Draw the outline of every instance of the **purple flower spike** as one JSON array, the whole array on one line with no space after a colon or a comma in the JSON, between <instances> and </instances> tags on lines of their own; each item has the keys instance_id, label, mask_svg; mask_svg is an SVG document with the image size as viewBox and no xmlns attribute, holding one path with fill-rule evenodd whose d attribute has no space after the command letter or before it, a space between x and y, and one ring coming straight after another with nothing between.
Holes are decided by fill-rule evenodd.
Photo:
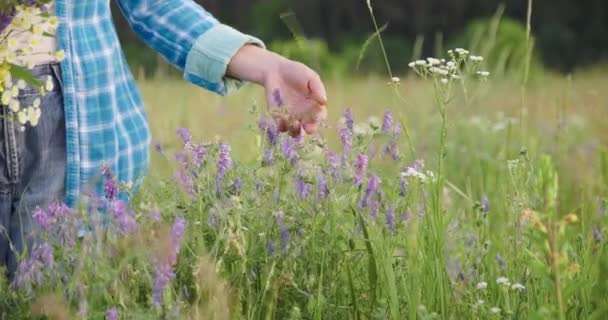
<instances>
[{"instance_id":1,"label":"purple flower spike","mask_svg":"<svg viewBox=\"0 0 608 320\"><path fill-rule=\"evenodd\" d=\"M344 116L346 128L347 128L352 132L354 128L354 119L352 111L350 108L347 108L344 113Z\"/></svg>"},{"instance_id":2,"label":"purple flower spike","mask_svg":"<svg viewBox=\"0 0 608 320\"><path fill-rule=\"evenodd\" d=\"M184 144L191 142L191 138L192 139L190 131L186 128L179 128L177 131L177 135L181 138Z\"/></svg>"},{"instance_id":3,"label":"purple flower spike","mask_svg":"<svg viewBox=\"0 0 608 320\"><path fill-rule=\"evenodd\" d=\"M104 184L104 191L106 199L110 200L111 201L115 200L119 192L119 189L115 179L113 178L107 178Z\"/></svg>"},{"instance_id":4,"label":"purple flower spike","mask_svg":"<svg viewBox=\"0 0 608 320\"><path fill-rule=\"evenodd\" d=\"M193 145L191 148L192 159L192 163L195 167L200 168L203 163L205 162L207 154L207 152L206 148L202 145Z\"/></svg>"},{"instance_id":5,"label":"purple flower spike","mask_svg":"<svg viewBox=\"0 0 608 320\"><path fill-rule=\"evenodd\" d=\"M232 165L232 160L230 155L231 149L229 145L227 144L222 143L219 147L219 158L217 164L217 178L219 181L223 177L226 172L226 171L230 169Z\"/></svg>"},{"instance_id":6,"label":"purple flower spike","mask_svg":"<svg viewBox=\"0 0 608 320\"><path fill-rule=\"evenodd\" d=\"M299 156L296 150L296 145L294 139L290 137L288 137L283 141L282 145L282 149L284 157L288 160L291 165L294 166L297 162L299 160Z\"/></svg>"},{"instance_id":7,"label":"purple flower spike","mask_svg":"<svg viewBox=\"0 0 608 320\"><path fill-rule=\"evenodd\" d=\"M173 225L170 235L169 252L160 254L164 255L164 259L157 258L155 262L155 266L153 286L153 304L158 307L162 304L162 296L164 287L172 280L175 275L173 271L173 268L177 261L177 257L179 253L185 232L186 223L184 219L180 217L177 217Z\"/></svg>"},{"instance_id":8,"label":"purple flower spike","mask_svg":"<svg viewBox=\"0 0 608 320\"><path fill-rule=\"evenodd\" d=\"M105 317L106 320L118 320L119 313L116 307L111 307L111 308L107 310Z\"/></svg>"},{"instance_id":9,"label":"purple flower spike","mask_svg":"<svg viewBox=\"0 0 608 320\"><path fill-rule=\"evenodd\" d=\"M54 222L54 217L50 214L48 213L44 210L38 207L37 206L33 213L33 217L37 224L45 231L50 231L51 227Z\"/></svg>"},{"instance_id":10,"label":"purple flower spike","mask_svg":"<svg viewBox=\"0 0 608 320\"><path fill-rule=\"evenodd\" d=\"M304 200L307 198L313 187L311 184L305 182L305 181L302 177L298 177L296 181L296 191L300 199Z\"/></svg>"},{"instance_id":11,"label":"purple flower spike","mask_svg":"<svg viewBox=\"0 0 608 320\"><path fill-rule=\"evenodd\" d=\"M347 127L342 127L344 128L340 128L339 133L340 138L343 148L343 157L344 159L348 158L349 155L352 148L352 142L353 134L352 130Z\"/></svg>"},{"instance_id":12,"label":"purple flower spike","mask_svg":"<svg viewBox=\"0 0 608 320\"><path fill-rule=\"evenodd\" d=\"M488 197L485 194L482 198L482 209L485 217L490 210L490 205Z\"/></svg>"},{"instance_id":13,"label":"purple flower spike","mask_svg":"<svg viewBox=\"0 0 608 320\"><path fill-rule=\"evenodd\" d=\"M324 174L320 174L317 178L317 198L318 200L322 200L327 198L329 194L329 189L327 185L327 180Z\"/></svg>"},{"instance_id":14,"label":"purple flower spike","mask_svg":"<svg viewBox=\"0 0 608 320\"><path fill-rule=\"evenodd\" d=\"M376 221L378 216L379 207L379 203L376 201L372 201L370 205L370 216L373 221Z\"/></svg>"},{"instance_id":15,"label":"purple flower spike","mask_svg":"<svg viewBox=\"0 0 608 320\"><path fill-rule=\"evenodd\" d=\"M407 181L406 177L402 176L400 178L400 195L401 197L405 197L407 194Z\"/></svg>"},{"instance_id":16,"label":"purple flower spike","mask_svg":"<svg viewBox=\"0 0 608 320\"><path fill-rule=\"evenodd\" d=\"M383 121L382 130L385 134L389 134L391 130L393 127L394 122L392 113L389 111L388 111L384 113Z\"/></svg>"},{"instance_id":17,"label":"purple flower spike","mask_svg":"<svg viewBox=\"0 0 608 320\"><path fill-rule=\"evenodd\" d=\"M377 193L380 182L380 181L379 177L375 175L371 175L369 179L365 194L360 203L359 206L360 209L366 208L370 203L372 196L376 193Z\"/></svg>"},{"instance_id":18,"label":"purple flower spike","mask_svg":"<svg viewBox=\"0 0 608 320\"><path fill-rule=\"evenodd\" d=\"M355 169L355 173L354 182L357 187L361 185L366 174L367 170L368 163L368 159L367 155L363 154L359 154L354 165Z\"/></svg>"},{"instance_id":19,"label":"purple flower spike","mask_svg":"<svg viewBox=\"0 0 608 320\"><path fill-rule=\"evenodd\" d=\"M121 232L126 234L136 232L138 225L135 219L131 214L128 209L125 203L121 200L117 200L110 203L110 208L117 223Z\"/></svg>"}]
</instances>

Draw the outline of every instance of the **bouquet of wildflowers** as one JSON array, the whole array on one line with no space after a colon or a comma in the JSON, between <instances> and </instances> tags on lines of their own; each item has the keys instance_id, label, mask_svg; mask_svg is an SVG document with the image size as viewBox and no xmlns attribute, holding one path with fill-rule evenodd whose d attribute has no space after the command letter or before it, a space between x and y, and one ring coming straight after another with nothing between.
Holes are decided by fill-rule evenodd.
<instances>
[{"instance_id":1,"label":"bouquet of wildflowers","mask_svg":"<svg viewBox=\"0 0 608 320\"><path fill-rule=\"evenodd\" d=\"M57 18L48 11L48 0L31 1L13 1L0 5L0 104L9 108L13 119L15 118L23 125L29 124L36 126L41 115L40 104L40 99L36 99L31 106L22 106L17 98L22 90L29 86L39 89L42 95L54 88L50 77L43 82L33 77L27 69L32 69L34 65L22 63L22 58L32 54L40 44L42 37L54 37L58 22ZM19 46L15 39L15 35L24 35L21 33L30 33L26 36L29 40L27 46ZM58 60L62 60L64 56L63 50L49 53L56 56Z\"/></svg>"}]
</instances>

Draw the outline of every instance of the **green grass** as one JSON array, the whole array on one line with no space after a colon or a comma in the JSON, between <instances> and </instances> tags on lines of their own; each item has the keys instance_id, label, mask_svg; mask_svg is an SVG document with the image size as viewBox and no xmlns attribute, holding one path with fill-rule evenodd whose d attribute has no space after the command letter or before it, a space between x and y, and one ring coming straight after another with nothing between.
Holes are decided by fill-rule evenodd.
<instances>
[{"instance_id":1,"label":"green grass","mask_svg":"<svg viewBox=\"0 0 608 320\"><path fill-rule=\"evenodd\" d=\"M607 77L604 71L585 71L571 76L545 75L527 84L525 111L520 119L520 85L516 79L493 79L481 85L467 104L460 94L446 108L445 158L441 177L424 183L410 176L405 196L401 194L400 173L418 159L424 160L426 169L436 172L442 122L431 83L407 77L396 90L380 78L328 79L330 120L320 136L306 141L295 167L285 160L278 145L273 166L262 166L260 160L268 143L256 125L264 106L262 91L252 85L225 99L178 81L139 81L148 110L153 138L162 144L165 156L154 152L149 176L133 203L141 229L134 235L123 237L110 230L85 239L71 251L56 249L56 268L48 271L49 283L35 287L33 293L1 291L7 298L0 302L5 319L27 316L33 305L50 303L39 297L61 297L54 306L75 314L86 300L90 319L103 319L106 310L115 305L123 319L157 318L232 319L555 319L604 319L608 313L608 284L603 275L608 272L607 217L600 214L600 199L608 197L606 147L608 140ZM359 125L390 110L410 134L399 136L400 160L394 160L381 152L391 137L379 132L355 140L353 151L338 179L331 177L324 152L317 145L326 141L330 150L341 151L338 121L345 107L351 107ZM167 228L178 215L186 218L188 225L171 285L165 287L162 307L152 306L153 257L166 250ZM196 195L186 194L172 176L179 167L171 155L184 147L175 132L178 127L190 128L196 143L210 143L208 159L195 180ZM352 165L356 154L371 152L368 174L377 174L381 180L377 219L359 206L369 179L360 188L352 185ZM233 164L216 193L217 141L231 144ZM294 182L301 178L313 186L307 199L299 198ZM328 178L329 198L318 201L319 175ZM496 283L501 276L526 287L521 291ZM161 209L164 224L153 221L146 216L153 209ZM395 232L389 231L388 207L395 207ZM238 178L243 186L237 193L229 186ZM489 211L483 211L483 196L488 198ZM487 282L487 289L476 289L480 282Z\"/></svg>"}]
</instances>

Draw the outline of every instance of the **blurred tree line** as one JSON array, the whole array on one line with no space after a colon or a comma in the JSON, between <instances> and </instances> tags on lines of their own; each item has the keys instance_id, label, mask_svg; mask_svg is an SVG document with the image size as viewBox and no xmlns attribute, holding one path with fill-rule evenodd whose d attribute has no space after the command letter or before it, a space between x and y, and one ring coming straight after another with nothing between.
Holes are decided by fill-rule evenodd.
<instances>
[{"instance_id":1,"label":"blurred tree line","mask_svg":"<svg viewBox=\"0 0 608 320\"><path fill-rule=\"evenodd\" d=\"M366 0L197 0L200 4L225 23L261 38L273 49L292 57L301 59L322 69L328 68L351 71L355 69L372 72L383 71L384 63L375 40L363 45L374 31ZM525 28L527 0L371 0L379 25L387 25L382 35L387 47L390 62L398 72L405 70L407 63L419 55L431 55L448 46L459 45L475 50L491 39L496 48L484 50L504 68L525 55ZM608 60L608 0L534 0L533 5L532 28L534 39L535 58L547 67L566 72L575 68ZM142 45L129 30L123 18L114 7L118 30L130 63L148 74L157 71L160 59L150 50L142 50ZM294 41L294 32L313 40L303 46ZM501 19L498 28L492 31L492 17L499 12ZM481 35L490 30L493 34Z\"/></svg>"}]
</instances>

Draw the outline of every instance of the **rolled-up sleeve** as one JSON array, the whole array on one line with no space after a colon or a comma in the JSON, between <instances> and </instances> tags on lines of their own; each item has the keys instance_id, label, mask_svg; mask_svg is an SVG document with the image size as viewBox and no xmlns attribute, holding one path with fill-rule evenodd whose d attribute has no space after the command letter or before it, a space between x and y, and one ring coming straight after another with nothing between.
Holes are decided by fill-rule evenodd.
<instances>
[{"instance_id":1,"label":"rolled-up sleeve","mask_svg":"<svg viewBox=\"0 0 608 320\"><path fill-rule=\"evenodd\" d=\"M170 63L183 72L184 79L204 88L222 95L226 95L242 86L245 82L226 76L228 64L232 58L243 45L250 44L265 47L262 41L252 36L244 34L228 26L221 23L199 5L190 0L119 0L119 6L131 27L141 40L160 54Z\"/></svg>"}]
</instances>

